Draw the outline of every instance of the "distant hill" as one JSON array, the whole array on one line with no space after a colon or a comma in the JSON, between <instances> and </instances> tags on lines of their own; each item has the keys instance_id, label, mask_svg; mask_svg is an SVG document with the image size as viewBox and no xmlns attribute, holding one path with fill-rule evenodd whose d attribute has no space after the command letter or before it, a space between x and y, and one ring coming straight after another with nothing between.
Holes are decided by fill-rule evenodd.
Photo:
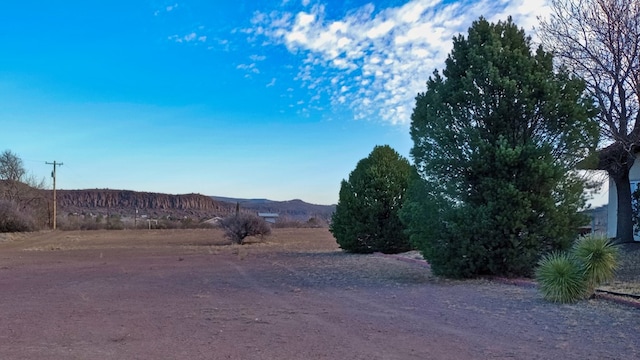
<instances>
[{"instance_id":1,"label":"distant hill","mask_svg":"<svg viewBox=\"0 0 640 360\"><path fill-rule=\"evenodd\" d=\"M82 190L57 190L58 214L118 214L124 216L133 216L138 209L138 215L146 215L153 218L168 216L175 218L189 217L197 219L204 219L218 216L222 217L235 213L237 202L241 212L265 212L278 213L282 218L291 220L306 221L313 217L329 220L335 209L335 204L331 206L310 204L301 200L281 201L274 201L266 199L244 199L196 194L175 195L125 190L99 189L86 189Z\"/></svg>"},{"instance_id":2,"label":"distant hill","mask_svg":"<svg viewBox=\"0 0 640 360\"><path fill-rule=\"evenodd\" d=\"M232 203L239 203L237 202L243 203L260 204L276 202L271 200L265 199L251 199L235 198L229 197L215 196L211 196L212 199L219 201L227 202Z\"/></svg>"},{"instance_id":3,"label":"distant hill","mask_svg":"<svg viewBox=\"0 0 640 360\"><path fill-rule=\"evenodd\" d=\"M320 218L328 221L335 210L336 205L320 205L307 203L301 200L297 199L286 201L276 201L265 199L251 199L233 198L216 196L212 196L212 199L226 203L235 207L237 203L242 211L250 210L254 212L261 212L278 213L281 217L285 217L291 220L306 221L313 217Z\"/></svg>"}]
</instances>

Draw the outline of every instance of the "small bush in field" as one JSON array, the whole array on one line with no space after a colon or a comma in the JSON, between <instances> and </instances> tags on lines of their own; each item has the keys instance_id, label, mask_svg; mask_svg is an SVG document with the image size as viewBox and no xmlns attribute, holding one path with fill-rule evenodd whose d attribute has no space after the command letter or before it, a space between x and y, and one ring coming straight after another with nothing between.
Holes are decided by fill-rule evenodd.
<instances>
[{"instance_id":1,"label":"small bush in field","mask_svg":"<svg viewBox=\"0 0 640 360\"><path fill-rule=\"evenodd\" d=\"M617 266L618 249L609 239L604 236L589 235L580 238L574 245L571 252L583 263L587 285L588 295L592 295L595 288L601 284L612 280L615 274L615 270Z\"/></svg>"},{"instance_id":2,"label":"small bush in field","mask_svg":"<svg viewBox=\"0 0 640 360\"><path fill-rule=\"evenodd\" d=\"M239 244L243 244L245 238L251 236L263 236L271 234L271 229L268 223L261 218L257 216L249 214L239 214L231 216L225 218L220 221L220 227L225 231L225 236L235 243Z\"/></svg>"},{"instance_id":3,"label":"small bush in field","mask_svg":"<svg viewBox=\"0 0 640 360\"><path fill-rule=\"evenodd\" d=\"M584 268L579 260L569 253L563 252L552 252L542 258L536 271L536 277L538 281L540 290L545 299L553 302L564 303L576 302L584 297L586 293L587 286L584 275Z\"/></svg>"},{"instance_id":4,"label":"small bush in field","mask_svg":"<svg viewBox=\"0 0 640 360\"><path fill-rule=\"evenodd\" d=\"M16 204L10 201L0 200L0 232L19 232L34 231L35 229L34 219L28 214L19 210Z\"/></svg>"}]
</instances>

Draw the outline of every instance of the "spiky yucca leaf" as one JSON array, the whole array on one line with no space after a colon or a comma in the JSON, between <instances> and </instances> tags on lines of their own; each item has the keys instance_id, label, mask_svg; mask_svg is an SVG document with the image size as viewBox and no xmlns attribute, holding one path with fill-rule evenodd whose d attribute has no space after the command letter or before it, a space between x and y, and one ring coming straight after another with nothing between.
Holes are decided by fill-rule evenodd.
<instances>
[{"instance_id":1,"label":"spiky yucca leaf","mask_svg":"<svg viewBox=\"0 0 640 360\"><path fill-rule=\"evenodd\" d=\"M588 284L590 292L602 283L607 282L613 279L617 265L618 249L609 239L601 235L587 235L579 239L574 245L572 249L572 254L576 257L583 263L585 272L585 278Z\"/></svg>"},{"instance_id":2,"label":"spiky yucca leaf","mask_svg":"<svg viewBox=\"0 0 640 360\"><path fill-rule=\"evenodd\" d=\"M585 297L587 286L584 280L584 269L579 260L570 254L563 252L554 252L544 256L539 262L536 272L539 288L545 299L553 302L566 303L575 302Z\"/></svg>"}]
</instances>

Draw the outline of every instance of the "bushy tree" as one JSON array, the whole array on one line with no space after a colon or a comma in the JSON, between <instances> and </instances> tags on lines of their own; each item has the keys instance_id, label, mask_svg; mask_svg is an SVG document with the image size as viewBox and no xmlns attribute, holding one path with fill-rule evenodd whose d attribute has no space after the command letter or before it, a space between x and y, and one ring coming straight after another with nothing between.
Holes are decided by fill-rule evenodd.
<instances>
[{"instance_id":1,"label":"bushy tree","mask_svg":"<svg viewBox=\"0 0 640 360\"><path fill-rule=\"evenodd\" d=\"M0 155L0 180L17 181L22 181L23 178L26 172L24 168L22 160L14 153L9 150L4 150Z\"/></svg>"},{"instance_id":2,"label":"bushy tree","mask_svg":"<svg viewBox=\"0 0 640 360\"><path fill-rule=\"evenodd\" d=\"M220 227L224 230L225 236L235 243L239 244L243 244L245 238L252 236L265 236L271 234L271 229L264 219L251 214L239 213L236 215L228 216L220 221Z\"/></svg>"},{"instance_id":3,"label":"bushy tree","mask_svg":"<svg viewBox=\"0 0 640 360\"><path fill-rule=\"evenodd\" d=\"M48 223L50 216L48 207L49 203L45 193L42 191L45 187L44 180L38 180L35 176L27 174L22 161L17 155L9 150L6 150L0 154L0 199L5 200L20 214L20 218L25 219L29 219L29 229L33 231L33 227L41 227Z\"/></svg>"},{"instance_id":4,"label":"bushy tree","mask_svg":"<svg viewBox=\"0 0 640 360\"><path fill-rule=\"evenodd\" d=\"M31 231L35 230L35 227L32 216L24 211L21 211L15 203L7 200L0 199L0 232L18 232Z\"/></svg>"},{"instance_id":5,"label":"bushy tree","mask_svg":"<svg viewBox=\"0 0 640 360\"><path fill-rule=\"evenodd\" d=\"M590 100L583 96L584 82L568 75L565 71L554 71L552 56L541 48L532 51L529 37L510 20L492 24L481 18L470 27L467 37L457 36L442 75L436 71L427 83L427 91L418 95L412 116L411 133L414 144L411 152L420 175L409 191L409 200L402 214L412 240L430 262L435 273L455 277L468 277L485 274L502 275L531 275L541 253L569 246L575 234L575 229L586 220L577 213L584 204L584 183L573 170L578 162L596 148L599 128L593 118L597 114Z\"/></svg>"},{"instance_id":6,"label":"bushy tree","mask_svg":"<svg viewBox=\"0 0 640 360\"><path fill-rule=\"evenodd\" d=\"M397 213L404 205L405 195L413 169L407 160L401 156L389 145L375 147L368 157L359 161L356 167L349 175L349 179L342 181L339 196L339 201L330 226L330 230L336 239L341 248L346 251L358 253L370 253L374 252L397 253L410 250L411 246Z\"/></svg>"}]
</instances>

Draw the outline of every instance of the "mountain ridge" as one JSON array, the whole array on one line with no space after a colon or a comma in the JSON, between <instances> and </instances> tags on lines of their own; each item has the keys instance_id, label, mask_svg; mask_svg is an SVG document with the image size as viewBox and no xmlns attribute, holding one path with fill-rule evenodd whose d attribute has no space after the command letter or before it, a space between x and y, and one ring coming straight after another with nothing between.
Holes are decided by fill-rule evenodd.
<instances>
[{"instance_id":1,"label":"mountain ridge","mask_svg":"<svg viewBox=\"0 0 640 360\"><path fill-rule=\"evenodd\" d=\"M306 221L313 217L316 217L328 221L335 210L336 205L323 205L308 203L299 199L280 201L270 200L265 198L253 199L234 198L228 197L212 196L213 200L222 201L237 206L241 209L250 209L256 212L262 212L277 213L282 217L287 217L291 220Z\"/></svg>"},{"instance_id":2,"label":"mountain ridge","mask_svg":"<svg viewBox=\"0 0 640 360\"><path fill-rule=\"evenodd\" d=\"M177 218L189 217L193 218L204 219L215 217L222 217L235 213L237 205L241 212L267 212L278 213L281 217L289 220L306 221L315 216L328 221L335 209L335 205L319 205L307 203L299 199L284 201L275 201L264 198L260 199L247 199L217 196L209 196L195 193L187 194L171 194L135 191L130 190L96 189L62 190L56 191L58 209L60 214L78 214L82 213L105 214L118 214L124 216L133 216L136 212L153 217L163 217L167 216Z\"/></svg>"}]
</instances>

